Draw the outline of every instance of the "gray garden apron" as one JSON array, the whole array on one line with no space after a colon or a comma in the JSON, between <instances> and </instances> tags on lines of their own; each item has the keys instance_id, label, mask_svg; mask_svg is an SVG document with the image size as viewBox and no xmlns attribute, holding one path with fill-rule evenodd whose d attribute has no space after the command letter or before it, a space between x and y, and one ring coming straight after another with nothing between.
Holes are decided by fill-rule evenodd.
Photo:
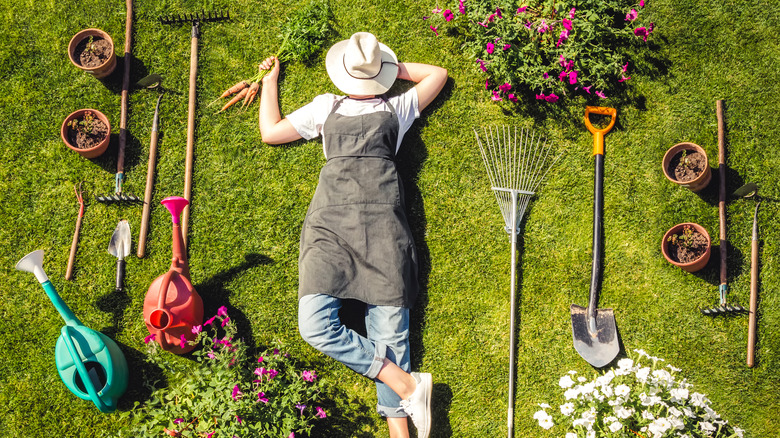
<instances>
[{"instance_id":1,"label":"gray garden apron","mask_svg":"<svg viewBox=\"0 0 780 438\"><path fill-rule=\"evenodd\" d=\"M323 139L327 160L320 173L319 182L306 216L301 234L299 262L299 298L309 294L321 293L340 298L358 300L368 304L412 307L418 291L417 255L405 212L402 183L396 170L394 159L399 129L399 123L394 108L387 102L391 110L356 116L346 116L335 113L343 99L337 102L323 125Z\"/></svg>"}]
</instances>

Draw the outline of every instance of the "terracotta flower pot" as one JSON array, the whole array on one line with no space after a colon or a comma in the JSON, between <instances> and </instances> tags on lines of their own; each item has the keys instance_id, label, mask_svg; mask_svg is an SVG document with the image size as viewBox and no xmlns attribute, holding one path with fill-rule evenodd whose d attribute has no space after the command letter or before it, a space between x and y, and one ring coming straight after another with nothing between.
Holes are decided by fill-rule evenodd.
<instances>
[{"instance_id":1,"label":"terracotta flower pot","mask_svg":"<svg viewBox=\"0 0 780 438\"><path fill-rule=\"evenodd\" d=\"M110 123L106 116L98 110L90 109L81 109L73 112L65 118L61 127L61 138L68 148L77 152L85 158L94 158L103 154L109 145L111 128ZM103 122L106 127L105 135L99 143L93 147L85 148L78 147L71 139L72 128L68 126L71 120L77 119L82 119L87 112L92 112L96 118Z\"/></svg>"},{"instance_id":2,"label":"terracotta flower pot","mask_svg":"<svg viewBox=\"0 0 780 438\"><path fill-rule=\"evenodd\" d=\"M77 67L97 78L103 78L111 74L114 70L117 64L117 58L115 53L113 40L107 33L99 29L89 28L81 31L74 35L70 41L68 47L68 53L70 61ZM85 64L80 54L84 51L84 46L88 43L90 36L99 46L99 50L94 51L102 55L91 57L95 59Z\"/></svg>"},{"instance_id":3,"label":"terracotta flower pot","mask_svg":"<svg viewBox=\"0 0 780 438\"><path fill-rule=\"evenodd\" d=\"M682 142L671 147L665 154L662 161L662 168L666 177L671 181L694 192L700 191L707 187L711 180L712 173L708 161L706 153L702 147L696 144L688 142ZM699 163L698 171L692 179L680 180L670 167L675 166L684 150L686 154L699 153L703 159L703 163Z\"/></svg>"},{"instance_id":4,"label":"terracotta flower pot","mask_svg":"<svg viewBox=\"0 0 780 438\"><path fill-rule=\"evenodd\" d=\"M711 252L711 240L707 231L701 226L695 223L682 223L674 226L667 231L664 235L661 244L661 250L666 260L670 263L688 272L695 272L700 270L706 266L710 258ZM682 233L686 226L692 227L693 231L702 235L706 241L706 250L694 260L686 262L682 262L678 261L677 257L670 252L674 245L670 241L670 237Z\"/></svg>"}]
</instances>

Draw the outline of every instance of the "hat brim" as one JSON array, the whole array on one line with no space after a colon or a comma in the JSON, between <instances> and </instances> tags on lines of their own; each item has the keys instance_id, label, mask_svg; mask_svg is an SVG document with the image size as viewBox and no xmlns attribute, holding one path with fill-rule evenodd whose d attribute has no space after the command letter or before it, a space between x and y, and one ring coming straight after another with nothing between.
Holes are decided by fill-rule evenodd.
<instances>
[{"instance_id":1,"label":"hat brim","mask_svg":"<svg viewBox=\"0 0 780 438\"><path fill-rule=\"evenodd\" d=\"M393 51L383 44L379 43L382 65L378 75L369 79L364 79L353 77L348 73L344 64L344 52L348 44L349 40L343 40L333 45L329 50L326 56L326 70L331 80L337 88L346 94L351 95L376 95L385 93L391 88L397 77L398 71L398 61L396 56Z\"/></svg>"}]
</instances>

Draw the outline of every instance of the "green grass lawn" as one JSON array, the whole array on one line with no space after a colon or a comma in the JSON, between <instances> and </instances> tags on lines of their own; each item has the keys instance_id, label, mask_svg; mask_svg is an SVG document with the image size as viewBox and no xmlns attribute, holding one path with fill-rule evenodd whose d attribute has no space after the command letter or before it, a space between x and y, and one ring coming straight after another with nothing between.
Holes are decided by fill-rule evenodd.
<instances>
[{"instance_id":1,"label":"green grass lawn","mask_svg":"<svg viewBox=\"0 0 780 438\"><path fill-rule=\"evenodd\" d=\"M422 262L423 292L412 316L413 367L434 374L434 437L482 437L506 435L509 334L510 245L471 128L487 124L513 124L543 132L564 156L550 173L525 217L519 254L516 437L553 437L531 418L539 403L559 400L558 379L570 369L587 375L594 371L573 349L569 305L586 305L590 279L593 175L592 138L581 121L586 103L617 106L619 122L606 139L604 279L599 307L613 307L623 347L663 357L712 400L716 411L755 438L775 436L780 426L780 278L779 179L780 114L777 110L780 4L739 0L646 0L655 25L656 64L633 75L626 94L600 102L575 99L553 106L528 105L514 114L489 101L476 65L462 54L455 39L434 36L422 19L437 4L410 0L331 1L340 40L359 30L372 31L404 61L434 63L450 70L446 88L406 137L402 157L412 223ZM129 219L136 246L142 207L99 205L93 195L113 192L120 108L121 70L103 83L75 69L66 56L67 41L79 30L98 26L113 36L120 56L124 49L124 1L0 1L0 7L0 247L0 428L6 436L106 436L127 424L119 414L104 414L67 391L56 372L53 350L62 322L33 276L12 269L19 258L36 249L45 249L45 269L63 299L85 324L116 339L131 367L131 384L118 409L126 411L150 397L142 378L157 371L144 362L142 305L147 288L170 264L170 216L158 201L183 192L190 40L190 26L162 26L157 18L168 13L229 9L232 22L203 24L199 50L198 106L189 254L192 282L204 299L207 316L224 304L252 347L280 343L334 384L339 395L330 417L314 428L314 437L386 436L385 426L373 414L375 396L370 382L314 351L297 335L297 237L323 161L320 140L277 147L262 144L257 126L257 107L218 114L206 105L230 85L255 73L257 63L276 50L278 26L298 3L277 1L135 1L133 80L160 73L168 93L162 99L159 152L147 257L128 259L124 295L114 293L115 259L105 249L119 219ZM676 222L699 222L718 240L717 186L697 195L666 180L659 165L665 150L677 142L692 141L706 148L714 172L718 166L715 101L726 100L728 191L748 182L758 182L766 199L759 212L761 267L757 367L745 366L747 316L707 319L696 308L718 303L717 246L709 266L695 275L667 264L660 252L661 235ZM750 285L750 232L754 202L736 198L727 205L730 298L747 305ZM131 91L125 190L143 195L156 90ZM103 111L115 127L110 149L101 157L89 161L66 149L58 135L63 118L74 110L91 107ZM310 65L290 64L283 69L280 94L282 113L289 113L322 92L337 92L324 71L324 54ZM78 209L72 187L83 180L88 198L72 282L63 280Z\"/></svg>"}]
</instances>

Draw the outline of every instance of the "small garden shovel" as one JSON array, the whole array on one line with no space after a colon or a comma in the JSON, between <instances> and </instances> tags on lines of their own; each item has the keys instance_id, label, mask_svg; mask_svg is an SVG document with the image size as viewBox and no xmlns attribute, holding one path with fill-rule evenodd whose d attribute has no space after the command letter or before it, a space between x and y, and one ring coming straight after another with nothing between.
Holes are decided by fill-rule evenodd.
<instances>
[{"instance_id":1,"label":"small garden shovel","mask_svg":"<svg viewBox=\"0 0 780 438\"><path fill-rule=\"evenodd\" d=\"M123 281L125 273L125 258L130 254L131 244L131 232L129 224L127 220L121 220L118 224L111 238L108 249L109 253L117 258L116 291L122 292L123 288Z\"/></svg>"},{"instance_id":2,"label":"small garden shovel","mask_svg":"<svg viewBox=\"0 0 780 438\"><path fill-rule=\"evenodd\" d=\"M612 309L597 309L602 267L601 260L603 249L603 185L604 163L604 135L611 130L615 123L617 109L600 107L586 107L585 118L585 124L594 137L595 176L594 193L593 248L592 273L589 300L587 309L574 304L570 305L574 347L581 357L595 367L600 368L610 363L619 354L619 347L617 342L615 317ZM606 128L596 129L590 122L590 113L612 117Z\"/></svg>"}]
</instances>

